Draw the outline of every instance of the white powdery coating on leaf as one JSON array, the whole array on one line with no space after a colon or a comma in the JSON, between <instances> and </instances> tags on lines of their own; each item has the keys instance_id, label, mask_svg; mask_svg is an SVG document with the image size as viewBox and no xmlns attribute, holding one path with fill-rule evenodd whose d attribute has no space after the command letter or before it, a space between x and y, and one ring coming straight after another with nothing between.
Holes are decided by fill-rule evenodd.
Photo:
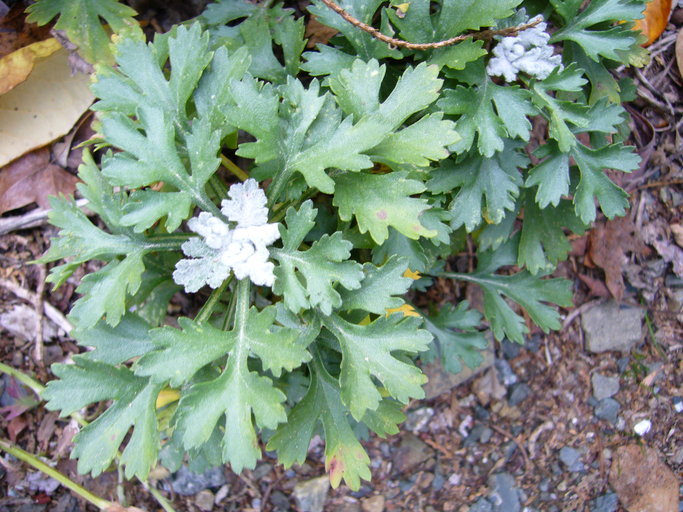
<instances>
[{"instance_id":1,"label":"white powdery coating on leaf","mask_svg":"<svg viewBox=\"0 0 683 512\"><path fill-rule=\"evenodd\" d=\"M249 278L254 284L261 286L272 286L274 282L274 264L268 261L270 255L267 247L280 238L278 224L267 224L268 210L266 206L267 198L254 179L249 179L245 183L232 185L228 193L230 199L222 202L222 213L231 221L237 223L233 229L223 221L207 212L201 212L199 216L188 221L188 227L202 237L193 238L182 244L182 249L187 258L179 261L173 274L174 282L184 286L187 292L194 293L207 283L212 288L217 288L233 271L237 279Z\"/></svg>"},{"instance_id":2,"label":"white powdery coating on leaf","mask_svg":"<svg viewBox=\"0 0 683 512\"><path fill-rule=\"evenodd\" d=\"M502 76L506 82L516 81L518 72L522 72L539 79L546 79L558 65L562 70L561 55L554 55L553 47L547 44L551 36L545 32L547 24L543 22L529 29L522 31L516 36L503 38L493 51L494 56L489 62L485 71L491 76Z\"/></svg>"}]
</instances>

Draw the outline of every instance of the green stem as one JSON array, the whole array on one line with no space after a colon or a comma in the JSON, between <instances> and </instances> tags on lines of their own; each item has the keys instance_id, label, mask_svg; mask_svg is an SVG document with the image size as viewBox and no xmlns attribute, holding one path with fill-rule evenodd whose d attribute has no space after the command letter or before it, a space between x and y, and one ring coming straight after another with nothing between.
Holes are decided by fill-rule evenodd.
<instances>
[{"instance_id":1,"label":"green stem","mask_svg":"<svg viewBox=\"0 0 683 512\"><path fill-rule=\"evenodd\" d=\"M40 397L45 389L45 387L37 381L31 377L20 371L3 363L0 363L0 372L4 373L13 377L32 390Z\"/></svg>"},{"instance_id":2,"label":"green stem","mask_svg":"<svg viewBox=\"0 0 683 512\"><path fill-rule=\"evenodd\" d=\"M106 510L113 505L113 503L93 494L83 487L69 479L66 475L49 466L33 455L16 446L12 446L7 440L0 439L0 448L20 460L28 464L59 482L64 486L77 494L95 506L102 510Z\"/></svg>"},{"instance_id":3,"label":"green stem","mask_svg":"<svg viewBox=\"0 0 683 512\"><path fill-rule=\"evenodd\" d=\"M148 490L161 506L165 512L176 512L171 504L161 493L161 492L152 485L148 485L145 481L141 481L144 487Z\"/></svg>"},{"instance_id":4,"label":"green stem","mask_svg":"<svg viewBox=\"0 0 683 512\"><path fill-rule=\"evenodd\" d=\"M285 186L291 177L292 171L287 168L285 168L277 174L269 186L267 192L268 197L268 201L267 205L270 210L274 205L281 194Z\"/></svg>"},{"instance_id":5,"label":"green stem","mask_svg":"<svg viewBox=\"0 0 683 512\"><path fill-rule=\"evenodd\" d=\"M233 174L241 181L246 181L250 176L225 155L221 154L220 156L222 165Z\"/></svg>"},{"instance_id":6,"label":"green stem","mask_svg":"<svg viewBox=\"0 0 683 512\"><path fill-rule=\"evenodd\" d=\"M233 278L232 274L217 288L213 290L206 303L204 304L195 318L196 323L203 322L209 319L215 308L221 299L222 295Z\"/></svg>"}]
</instances>

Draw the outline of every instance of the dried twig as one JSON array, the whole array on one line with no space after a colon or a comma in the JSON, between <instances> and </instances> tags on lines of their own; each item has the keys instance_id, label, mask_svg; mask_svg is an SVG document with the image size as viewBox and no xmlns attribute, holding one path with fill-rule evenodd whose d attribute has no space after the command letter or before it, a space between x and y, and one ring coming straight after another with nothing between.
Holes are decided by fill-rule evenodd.
<instances>
[{"instance_id":1,"label":"dried twig","mask_svg":"<svg viewBox=\"0 0 683 512\"><path fill-rule=\"evenodd\" d=\"M0 236L17 230L31 228L40 226L46 223L50 209L46 209L38 208L23 215L4 218L0 219ZM75 204L80 208L84 207L88 203L88 199L78 199ZM86 211L86 214L92 215L92 213Z\"/></svg>"},{"instance_id":2,"label":"dried twig","mask_svg":"<svg viewBox=\"0 0 683 512\"><path fill-rule=\"evenodd\" d=\"M534 27L543 21L540 18L529 23L497 30L487 30L461 35L442 41L427 43L413 43L385 35L377 29L358 20L338 5L333 0L321 0L326 6L338 14L345 20L360 29L368 33L375 38L392 46L405 48L411 50L427 50L445 47L464 41L468 39L485 40L491 39L495 36L506 36L515 35L519 32Z\"/></svg>"},{"instance_id":3,"label":"dried twig","mask_svg":"<svg viewBox=\"0 0 683 512\"><path fill-rule=\"evenodd\" d=\"M67 334L73 329L72 325L60 311L48 302L43 300L43 309L46 316ZM36 295L32 292L20 286L12 281L4 279L0 279L0 286L6 289L12 293L17 297L30 303L35 304L36 300Z\"/></svg>"}]
</instances>

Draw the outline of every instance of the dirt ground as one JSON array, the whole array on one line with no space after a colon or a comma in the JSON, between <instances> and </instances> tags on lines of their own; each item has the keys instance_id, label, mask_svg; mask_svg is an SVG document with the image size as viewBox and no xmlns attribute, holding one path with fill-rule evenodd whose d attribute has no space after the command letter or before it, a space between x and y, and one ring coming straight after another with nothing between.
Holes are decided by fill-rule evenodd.
<instances>
[{"instance_id":1,"label":"dirt ground","mask_svg":"<svg viewBox=\"0 0 683 512\"><path fill-rule=\"evenodd\" d=\"M626 218L609 222L601 219L587 235L572 238L573 252L555 273L574 282L574 307L562 310L564 329L548 335L534 331L524 347L496 344L492 363L468 380L429 399L407 406L408 420L400 434L386 439L371 437L364 443L372 460L373 480L354 493L344 486L326 492L324 510L341 512L514 510L615 512L624 510L629 485L614 464L621 450L633 445L652 448L653 457L677 478L675 494L683 481L683 103L683 82L675 61L675 37L683 25L683 8L676 9L667 30L651 48L651 64L631 74L637 86L637 99L627 107L632 118L632 142L644 160L639 171L613 178L631 194L631 209ZM48 366L80 351L66 333L65 317L84 269L55 293L44 285L47 267L28 263L43 254L56 230L39 217L34 227L20 227L35 216L35 204L3 214L0 220L0 361L47 383L52 377ZM216 481L187 496L180 493L179 477L158 469L150 482L180 511L212 510L259 511L308 510L301 484L324 475L323 444L313 442L306 464L286 471L267 453L255 470L236 475L224 468ZM24 387L6 375L0 380L1 436L44 459L99 496L151 511L163 509L140 482L120 483L116 471L95 479L80 477L68 456L74 423L45 410ZM0 459L0 511L34 512L96 510L5 453ZM608 307L617 296L619 304L643 320L638 340L625 351L595 352L588 344L591 328L585 321L590 311ZM476 292L437 281L429 300L457 301L467 297L476 305ZM610 398L594 382L596 373L619 385ZM651 428L640 436L633 427L649 420ZM68 172L75 173L78 153L65 164ZM652 492L662 495L672 489L656 489L657 479L649 479ZM643 478L657 465L648 463Z\"/></svg>"}]
</instances>

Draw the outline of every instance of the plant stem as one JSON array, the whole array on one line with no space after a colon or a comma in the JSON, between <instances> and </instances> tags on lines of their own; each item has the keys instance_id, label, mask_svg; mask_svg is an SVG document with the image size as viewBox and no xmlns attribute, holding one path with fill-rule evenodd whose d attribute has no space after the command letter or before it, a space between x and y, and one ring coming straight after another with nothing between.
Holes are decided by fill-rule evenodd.
<instances>
[{"instance_id":1,"label":"plant stem","mask_svg":"<svg viewBox=\"0 0 683 512\"><path fill-rule=\"evenodd\" d=\"M268 203L267 205L269 209L272 209L292 174L292 171L285 167L273 178L273 180L269 186L267 191L268 199Z\"/></svg>"},{"instance_id":2,"label":"plant stem","mask_svg":"<svg viewBox=\"0 0 683 512\"><path fill-rule=\"evenodd\" d=\"M83 487L69 479L66 475L49 466L33 455L16 446L12 446L7 440L0 439L0 449L1 449L35 468L58 481L64 486L77 494L89 502L102 510L112 507L113 503L106 500L93 494Z\"/></svg>"},{"instance_id":3,"label":"plant stem","mask_svg":"<svg viewBox=\"0 0 683 512\"><path fill-rule=\"evenodd\" d=\"M233 278L232 275L226 279L218 288L214 289L206 303L204 304L195 318L195 322L203 322L209 319L220 299L222 295Z\"/></svg>"},{"instance_id":4,"label":"plant stem","mask_svg":"<svg viewBox=\"0 0 683 512\"><path fill-rule=\"evenodd\" d=\"M246 181L250 176L225 155L221 154L220 156L222 165L238 178L242 181Z\"/></svg>"},{"instance_id":5,"label":"plant stem","mask_svg":"<svg viewBox=\"0 0 683 512\"><path fill-rule=\"evenodd\" d=\"M3 363L0 363L0 372L4 373L13 377L32 390L40 397L45 389L45 387L37 381L31 377L20 371Z\"/></svg>"},{"instance_id":6,"label":"plant stem","mask_svg":"<svg viewBox=\"0 0 683 512\"><path fill-rule=\"evenodd\" d=\"M176 512L171 504L161 493L161 492L152 485L150 485L144 481L141 480L142 485L148 490L161 506L165 512Z\"/></svg>"}]
</instances>

